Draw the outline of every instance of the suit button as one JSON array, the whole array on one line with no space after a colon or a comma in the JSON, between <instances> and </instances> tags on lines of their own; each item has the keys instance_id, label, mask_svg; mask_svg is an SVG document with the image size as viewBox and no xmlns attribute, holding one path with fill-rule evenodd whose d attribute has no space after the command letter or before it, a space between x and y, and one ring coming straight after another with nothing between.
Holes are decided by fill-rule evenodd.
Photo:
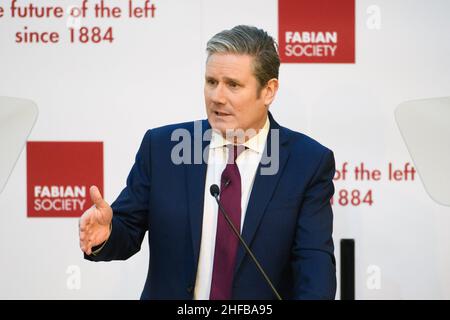
<instances>
[{"instance_id":1,"label":"suit button","mask_svg":"<svg viewBox=\"0 0 450 320\"><path fill-rule=\"evenodd\" d=\"M187 292L190 293L192 293L194 289L194 287L192 286L188 286L187 288Z\"/></svg>"}]
</instances>

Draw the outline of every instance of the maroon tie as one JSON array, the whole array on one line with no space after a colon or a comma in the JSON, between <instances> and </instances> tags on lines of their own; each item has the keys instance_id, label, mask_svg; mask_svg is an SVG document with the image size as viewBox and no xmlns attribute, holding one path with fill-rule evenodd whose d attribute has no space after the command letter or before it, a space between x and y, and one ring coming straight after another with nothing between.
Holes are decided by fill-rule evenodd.
<instances>
[{"instance_id":1,"label":"maroon tie","mask_svg":"<svg viewBox=\"0 0 450 320\"><path fill-rule=\"evenodd\" d=\"M239 241L219 209L216 236L213 271L210 295L210 300L227 300L231 299L234 268ZM221 176L221 185L220 202L223 207L238 231L240 231L241 219L241 179L238 167L235 162L240 153L246 148L241 145L239 146L227 145L229 152L228 162Z\"/></svg>"}]
</instances>

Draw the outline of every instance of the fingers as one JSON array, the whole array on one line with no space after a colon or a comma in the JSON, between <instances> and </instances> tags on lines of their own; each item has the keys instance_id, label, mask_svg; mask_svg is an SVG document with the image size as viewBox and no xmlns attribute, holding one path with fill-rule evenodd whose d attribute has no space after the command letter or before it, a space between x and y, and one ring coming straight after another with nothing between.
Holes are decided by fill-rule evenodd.
<instances>
[{"instance_id":1,"label":"fingers","mask_svg":"<svg viewBox=\"0 0 450 320\"><path fill-rule=\"evenodd\" d=\"M88 255L92 254L92 247L93 247L105 241L104 238L109 236L107 231L110 230L110 225L112 217L112 212L110 212L108 216L108 211L112 211L110 207L106 203L106 207L100 209L93 205L89 210L85 211L79 220L79 244L82 251ZM94 198L98 195L100 197L95 199L97 200L99 199L104 202L97 188L98 187L91 187L91 197ZM107 221L103 224L101 217L106 216L102 219Z\"/></svg>"},{"instance_id":2,"label":"fingers","mask_svg":"<svg viewBox=\"0 0 450 320\"><path fill-rule=\"evenodd\" d=\"M80 241L80 247L82 251L83 252L87 254L87 255L91 255L92 253L92 246L87 243L81 243Z\"/></svg>"},{"instance_id":3,"label":"fingers","mask_svg":"<svg viewBox=\"0 0 450 320\"><path fill-rule=\"evenodd\" d=\"M88 255L91 255L92 253L92 246L88 245L87 250L84 252Z\"/></svg>"},{"instance_id":4,"label":"fingers","mask_svg":"<svg viewBox=\"0 0 450 320\"><path fill-rule=\"evenodd\" d=\"M91 254L91 244L89 240L91 236L90 223L91 217L90 210L87 210L82 216L79 221L79 237L80 249L85 253L89 255Z\"/></svg>"},{"instance_id":5,"label":"fingers","mask_svg":"<svg viewBox=\"0 0 450 320\"><path fill-rule=\"evenodd\" d=\"M97 186L94 185L90 187L90 196L92 201L97 208L102 208L107 207L109 206L103 198Z\"/></svg>"},{"instance_id":6,"label":"fingers","mask_svg":"<svg viewBox=\"0 0 450 320\"><path fill-rule=\"evenodd\" d=\"M79 220L79 230L80 232L85 231L90 222L91 218L91 212L92 208L89 209L83 213Z\"/></svg>"},{"instance_id":7,"label":"fingers","mask_svg":"<svg viewBox=\"0 0 450 320\"><path fill-rule=\"evenodd\" d=\"M80 232L79 242L80 248L82 251L88 255L91 255L92 251L92 247L94 247L93 235L91 231L88 227L86 231L84 231Z\"/></svg>"},{"instance_id":8,"label":"fingers","mask_svg":"<svg viewBox=\"0 0 450 320\"><path fill-rule=\"evenodd\" d=\"M81 234L80 232L80 243L79 241L80 248L82 251L88 255L90 255L92 252L92 243L89 239L88 234L87 236L86 232L82 232Z\"/></svg>"}]
</instances>

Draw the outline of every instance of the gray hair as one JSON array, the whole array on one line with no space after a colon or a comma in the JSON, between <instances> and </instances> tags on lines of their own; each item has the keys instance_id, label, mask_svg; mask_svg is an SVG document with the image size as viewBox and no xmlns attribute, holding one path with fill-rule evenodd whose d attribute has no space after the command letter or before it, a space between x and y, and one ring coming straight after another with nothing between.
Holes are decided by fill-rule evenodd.
<instances>
[{"instance_id":1,"label":"gray hair","mask_svg":"<svg viewBox=\"0 0 450 320\"><path fill-rule=\"evenodd\" d=\"M261 89L265 86L270 79L274 78L278 79L280 62L277 45L274 39L265 31L253 26L239 25L229 30L224 30L216 34L208 41L206 50L208 54L208 59L212 54L219 53L246 54L254 57L253 66L253 71L255 76L259 83Z\"/></svg>"}]
</instances>

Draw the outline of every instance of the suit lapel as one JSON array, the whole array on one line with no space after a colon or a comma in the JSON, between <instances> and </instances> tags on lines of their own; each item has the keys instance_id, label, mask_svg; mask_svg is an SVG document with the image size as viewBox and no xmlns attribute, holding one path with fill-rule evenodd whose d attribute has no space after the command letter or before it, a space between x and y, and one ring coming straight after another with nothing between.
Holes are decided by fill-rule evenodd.
<instances>
[{"instance_id":1,"label":"suit lapel","mask_svg":"<svg viewBox=\"0 0 450 320\"><path fill-rule=\"evenodd\" d=\"M210 135L206 136L204 142L203 137L204 132L210 128L209 122L203 119L201 128L194 126L193 138L191 142L191 147L193 151L191 157L192 164L185 165L186 175L186 186L188 202L189 218L191 235L193 248L194 264L194 273L196 273L198 263L200 246L202 225L204 205L205 183L206 179L207 165L203 158L203 150L209 147L210 139ZM202 139L201 145L202 149L201 152L202 158L200 159L195 159L194 153L199 152L198 147L200 144L194 140L197 139ZM204 153L208 156L208 150ZM199 144L195 147L195 143ZM199 133L202 136L198 137ZM201 164L197 161L200 160Z\"/></svg>"},{"instance_id":2,"label":"suit lapel","mask_svg":"<svg viewBox=\"0 0 450 320\"><path fill-rule=\"evenodd\" d=\"M288 140L288 134L285 129L279 126L274 120L269 112L270 126L271 131L270 131L268 136L264 154L268 154L272 149L273 138L271 134L272 129L279 129L279 168L275 175L262 175L261 173L262 163L259 164L255 177L251 193L247 207L242 233L242 237L250 247L258 227L264 214L266 208L277 186L280 177L289 155ZM237 255L235 269L234 273L236 274L241 264L246 253L242 245L240 244Z\"/></svg>"}]
</instances>

